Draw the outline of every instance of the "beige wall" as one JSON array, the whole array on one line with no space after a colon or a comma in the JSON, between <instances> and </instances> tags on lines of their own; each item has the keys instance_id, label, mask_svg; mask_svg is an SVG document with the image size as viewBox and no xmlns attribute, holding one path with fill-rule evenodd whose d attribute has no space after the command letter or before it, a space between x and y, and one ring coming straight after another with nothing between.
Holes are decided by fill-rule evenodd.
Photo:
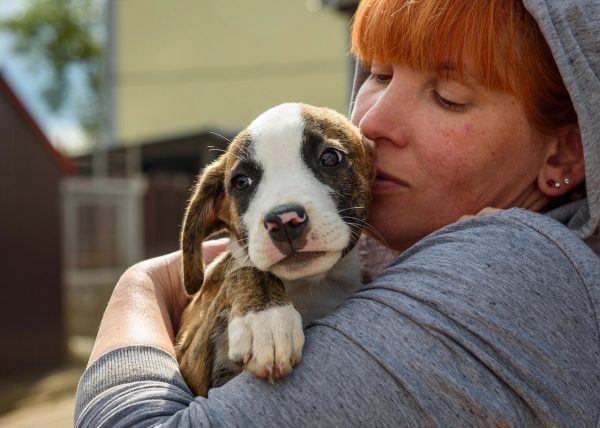
<instances>
[{"instance_id":1,"label":"beige wall","mask_svg":"<svg viewBox=\"0 0 600 428\"><path fill-rule=\"evenodd\" d=\"M242 128L260 112L281 102L298 101L329 106L346 113L348 98L348 17L326 8L314 13L307 9L305 0L113 0L114 116L114 136L118 143L131 143L203 130L221 128L236 130Z\"/></svg>"}]
</instances>

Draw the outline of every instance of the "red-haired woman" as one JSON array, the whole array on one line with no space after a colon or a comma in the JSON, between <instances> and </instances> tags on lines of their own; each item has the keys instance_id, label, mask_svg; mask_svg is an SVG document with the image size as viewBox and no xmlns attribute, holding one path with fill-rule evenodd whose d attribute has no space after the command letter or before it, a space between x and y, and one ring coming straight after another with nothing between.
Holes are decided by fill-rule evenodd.
<instances>
[{"instance_id":1,"label":"red-haired woman","mask_svg":"<svg viewBox=\"0 0 600 428\"><path fill-rule=\"evenodd\" d=\"M353 50L360 63L351 118L374 145L377 173L370 224L398 256L374 280L330 316L307 328L303 362L284 380L272 385L243 374L204 398L191 397L173 359L173 326L186 302L178 274L180 259L176 253L132 267L117 285L101 327L89 366L79 386L76 416L78 426L152 425L323 426L598 426L600 410L600 258L583 242L598 228L600 210L600 3L595 0L362 0L354 21ZM493 215L475 215L491 206Z\"/></svg>"}]
</instances>

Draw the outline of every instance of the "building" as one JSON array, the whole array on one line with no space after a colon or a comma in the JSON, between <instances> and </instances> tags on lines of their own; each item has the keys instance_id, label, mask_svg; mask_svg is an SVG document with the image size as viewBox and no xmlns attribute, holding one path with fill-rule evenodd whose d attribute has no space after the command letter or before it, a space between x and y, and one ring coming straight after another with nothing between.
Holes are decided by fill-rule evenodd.
<instances>
[{"instance_id":1,"label":"building","mask_svg":"<svg viewBox=\"0 0 600 428\"><path fill-rule=\"evenodd\" d=\"M331 7L319 7L320 1L296 0L292 1L266 0L251 2L245 0L213 1L179 0L168 2L160 0L140 0L114 1L110 2L110 30L111 142L120 145L140 144L150 140L163 139L213 128L224 129L242 129L259 113L282 102L299 101L331 107L343 112L347 112L351 74L348 34L350 17ZM336 7L348 7L347 2L336 0Z\"/></svg>"},{"instance_id":2,"label":"building","mask_svg":"<svg viewBox=\"0 0 600 428\"><path fill-rule=\"evenodd\" d=\"M0 341L3 345L3 350L0 354L0 373L16 372L20 370L46 368L59 364L64 359L66 346L64 331L61 245L60 184L64 177L74 173L73 163L54 149L32 117L0 73L0 248L1 252L0 263L2 297L0 301Z\"/></svg>"}]
</instances>

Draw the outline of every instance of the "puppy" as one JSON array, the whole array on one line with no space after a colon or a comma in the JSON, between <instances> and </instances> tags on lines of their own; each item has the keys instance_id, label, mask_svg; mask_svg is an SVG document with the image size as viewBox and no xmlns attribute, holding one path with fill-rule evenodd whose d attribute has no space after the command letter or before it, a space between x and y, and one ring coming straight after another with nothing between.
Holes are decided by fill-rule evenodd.
<instances>
[{"instance_id":1,"label":"puppy","mask_svg":"<svg viewBox=\"0 0 600 428\"><path fill-rule=\"evenodd\" d=\"M272 380L286 376L301 358L304 341L302 326L331 312L360 286L360 270L355 245L367 218L370 199L370 187L375 175L371 147L363 141L359 132L344 116L329 109L290 103L275 107L262 114L234 139L225 153L203 171L197 182L185 214L181 237L185 289L194 298L184 312L176 343L177 356L184 379L196 394L206 396L210 388L221 385L244 369L261 378ZM201 250L202 241L211 234L225 228L231 237L230 249L204 269Z\"/></svg>"}]
</instances>

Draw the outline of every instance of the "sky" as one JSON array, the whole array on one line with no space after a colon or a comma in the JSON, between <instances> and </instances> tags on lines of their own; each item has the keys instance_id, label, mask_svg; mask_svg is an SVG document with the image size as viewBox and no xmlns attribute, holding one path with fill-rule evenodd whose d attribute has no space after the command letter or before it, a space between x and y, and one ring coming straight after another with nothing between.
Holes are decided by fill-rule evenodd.
<instances>
[{"instance_id":1,"label":"sky","mask_svg":"<svg viewBox=\"0 0 600 428\"><path fill-rule=\"evenodd\" d=\"M87 147L85 137L71 110L67 109L57 113L50 112L42 102L41 91L47 75L42 71L34 69L30 63L21 57L14 54L11 49L12 43L11 36L4 31L0 31L0 71L13 90L24 104L53 145L58 149L65 152L74 154L83 150ZM28 4L28 0L0 0L0 19L8 17L22 9Z\"/></svg>"}]
</instances>

